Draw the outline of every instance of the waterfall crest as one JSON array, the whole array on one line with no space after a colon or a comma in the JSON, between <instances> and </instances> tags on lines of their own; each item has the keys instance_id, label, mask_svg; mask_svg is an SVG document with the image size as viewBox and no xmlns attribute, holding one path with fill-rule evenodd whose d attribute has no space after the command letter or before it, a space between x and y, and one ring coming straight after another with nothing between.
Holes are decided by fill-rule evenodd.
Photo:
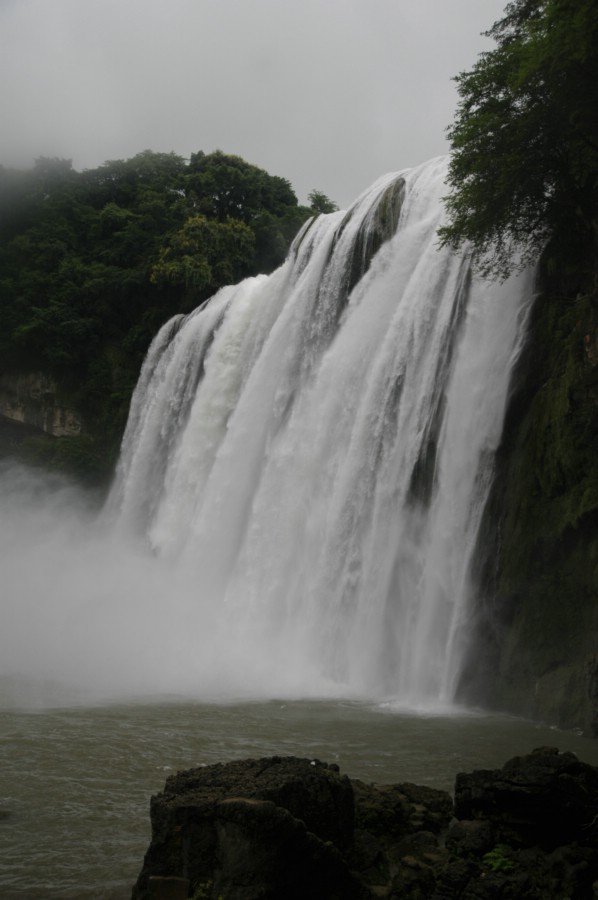
<instances>
[{"instance_id":1,"label":"waterfall crest","mask_svg":"<svg viewBox=\"0 0 598 900\"><path fill-rule=\"evenodd\" d=\"M451 702L458 677L470 595L468 574L503 421L511 369L521 347L532 290L530 273L501 285L482 282L472 274L468 258L437 248L447 163L442 157L419 167L382 178L347 211L319 217L300 232L284 265L275 272L223 289L203 307L164 326L150 347L134 397L109 510L121 532L142 534L156 554L172 566L174 591L178 578L194 585L192 620L242 684L248 667L258 665L270 679L273 696L283 682L361 695L394 696L409 706Z\"/></svg>"}]
</instances>

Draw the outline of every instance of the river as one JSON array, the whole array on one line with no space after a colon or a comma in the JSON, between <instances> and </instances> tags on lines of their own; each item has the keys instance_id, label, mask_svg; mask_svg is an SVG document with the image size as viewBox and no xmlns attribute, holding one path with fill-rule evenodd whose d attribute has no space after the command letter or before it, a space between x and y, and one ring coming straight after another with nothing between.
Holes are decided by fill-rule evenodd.
<instances>
[{"instance_id":1,"label":"river","mask_svg":"<svg viewBox=\"0 0 598 900\"><path fill-rule=\"evenodd\" d=\"M160 791L168 775L185 768L264 755L299 755L339 764L342 774L376 783L411 781L451 790L457 771L499 767L509 758L545 744L574 751L584 760L598 765L598 744L576 733L559 731L511 717L471 712L413 714L400 709L391 702L374 703L344 701L282 700L210 704L174 699L141 703L53 708L38 693L38 708L31 688L29 709L4 708L0 713L0 894L3 900L43 900L47 898L120 900L129 897L150 839L149 802L151 795Z\"/></svg>"}]
</instances>

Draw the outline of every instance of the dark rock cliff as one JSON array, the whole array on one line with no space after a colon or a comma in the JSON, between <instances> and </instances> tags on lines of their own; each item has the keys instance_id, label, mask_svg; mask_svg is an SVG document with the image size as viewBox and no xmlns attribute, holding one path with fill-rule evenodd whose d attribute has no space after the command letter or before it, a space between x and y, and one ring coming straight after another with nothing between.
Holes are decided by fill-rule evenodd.
<instances>
[{"instance_id":1,"label":"dark rock cliff","mask_svg":"<svg viewBox=\"0 0 598 900\"><path fill-rule=\"evenodd\" d=\"M530 337L517 371L497 464L496 478L481 534L477 575L479 599L473 613L474 624L471 651L461 682L461 699L598 734L598 295L591 272L581 277L578 269L572 274L542 274L530 328Z\"/></svg>"}]
</instances>

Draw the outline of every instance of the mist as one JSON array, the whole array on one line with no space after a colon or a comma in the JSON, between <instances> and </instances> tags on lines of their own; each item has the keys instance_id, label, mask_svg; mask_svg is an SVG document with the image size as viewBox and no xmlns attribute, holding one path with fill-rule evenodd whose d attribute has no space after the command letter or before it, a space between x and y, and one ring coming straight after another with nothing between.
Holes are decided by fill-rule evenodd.
<instances>
[{"instance_id":1,"label":"mist","mask_svg":"<svg viewBox=\"0 0 598 900\"><path fill-rule=\"evenodd\" d=\"M130 158L146 148L188 156L198 150L234 153L269 172L289 179L302 203L315 187L345 207L381 173L412 165L447 150L445 130L452 120L458 97L452 77L471 64L491 42L480 34L501 14L505 0L404 0L400 3L381 0L373 7L358 0L305 1L298 4L259 0L248 3L224 3L213 0L127 0L53 0L0 1L0 74L5 90L0 93L0 163L28 168L38 156L71 158L75 169L95 168L107 160Z\"/></svg>"},{"instance_id":2,"label":"mist","mask_svg":"<svg viewBox=\"0 0 598 900\"><path fill-rule=\"evenodd\" d=\"M193 573L156 558L145 544L115 533L98 507L98 498L58 476L5 460L0 466L0 563L2 574L2 627L0 631L0 705L33 707L163 697L193 697L222 700L271 694L273 673L276 669L276 690L282 695L310 695L310 683L304 671L294 685L292 667L280 667L274 651L268 658L252 649L251 636L235 634L225 604L220 607L198 593Z\"/></svg>"}]
</instances>

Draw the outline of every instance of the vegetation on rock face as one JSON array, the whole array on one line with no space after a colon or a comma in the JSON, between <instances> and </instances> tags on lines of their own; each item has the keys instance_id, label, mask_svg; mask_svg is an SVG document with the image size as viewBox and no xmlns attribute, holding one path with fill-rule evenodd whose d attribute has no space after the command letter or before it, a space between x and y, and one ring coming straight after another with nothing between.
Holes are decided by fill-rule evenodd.
<instances>
[{"instance_id":1,"label":"vegetation on rock face","mask_svg":"<svg viewBox=\"0 0 598 900\"><path fill-rule=\"evenodd\" d=\"M299 205L289 182L224 152L194 153L188 162L173 153L157 153L147 150L128 160L110 161L94 170L75 172L68 160L40 158L30 172L0 168L0 356L4 372L42 371L54 378L69 401L83 416L88 436L76 443L77 470L82 471L87 443L90 475L110 474L132 393L147 346L162 323L176 313L188 312L222 286L261 272L270 272L284 260L289 244L303 222L317 210ZM48 443L42 457L50 462L53 451ZM60 441L62 458L70 438Z\"/></svg>"},{"instance_id":2,"label":"vegetation on rock face","mask_svg":"<svg viewBox=\"0 0 598 900\"><path fill-rule=\"evenodd\" d=\"M449 183L453 191L447 199L448 223L440 232L442 241L456 248L469 241L484 273L506 276L519 258L522 265L536 259L550 237L557 237L577 259L589 252L595 259L598 230L598 121L594 104L598 82L598 8L594 0L515 0L507 5L504 16L486 33L496 41L496 48L482 54L473 69L456 77L460 100L455 122L448 131L452 146Z\"/></svg>"}]
</instances>

